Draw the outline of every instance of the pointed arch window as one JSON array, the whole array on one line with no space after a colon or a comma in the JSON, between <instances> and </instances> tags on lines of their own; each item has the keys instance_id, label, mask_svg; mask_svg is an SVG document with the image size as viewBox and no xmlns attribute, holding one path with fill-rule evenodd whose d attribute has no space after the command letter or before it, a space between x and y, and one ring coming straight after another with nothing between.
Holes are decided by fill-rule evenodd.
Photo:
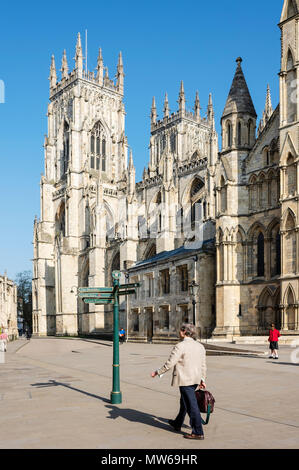
<instances>
[{"instance_id":1,"label":"pointed arch window","mask_svg":"<svg viewBox=\"0 0 299 470\"><path fill-rule=\"evenodd\" d=\"M200 219L201 215L201 205L202 201L198 199L201 197L201 191L204 186L204 185L203 181L199 178L195 178L191 186L190 192L191 212L191 230L195 230L195 223Z\"/></svg>"},{"instance_id":2,"label":"pointed arch window","mask_svg":"<svg viewBox=\"0 0 299 470\"><path fill-rule=\"evenodd\" d=\"M65 121L64 125L63 144L63 154L62 171L63 176L67 171L69 163L69 126Z\"/></svg>"},{"instance_id":3,"label":"pointed arch window","mask_svg":"<svg viewBox=\"0 0 299 470\"><path fill-rule=\"evenodd\" d=\"M281 273L281 236L279 232L279 230L276 235L275 243L276 245L276 258L275 269L275 273L276 275L280 275Z\"/></svg>"},{"instance_id":4,"label":"pointed arch window","mask_svg":"<svg viewBox=\"0 0 299 470\"><path fill-rule=\"evenodd\" d=\"M296 272L296 233L295 229L296 225L295 220L293 214L289 211L285 225L286 233L284 237L284 274L292 274Z\"/></svg>"},{"instance_id":5,"label":"pointed arch window","mask_svg":"<svg viewBox=\"0 0 299 470\"><path fill-rule=\"evenodd\" d=\"M253 124L251 118L248 122L248 145L251 145L252 135Z\"/></svg>"},{"instance_id":6,"label":"pointed arch window","mask_svg":"<svg viewBox=\"0 0 299 470\"><path fill-rule=\"evenodd\" d=\"M172 132L170 138L170 144L171 152L174 153L175 153L176 149L176 136L174 132Z\"/></svg>"},{"instance_id":7,"label":"pointed arch window","mask_svg":"<svg viewBox=\"0 0 299 470\"><path fill-rule=\"evenodd\" d=\"M96 170L106 171L106 138L104 128L99 121L94 127L91 132L90 139L90 168Z\"/></svg>"},{"instance_id":8,"label":"pointed arch window","mask_svg":"<svg viewBox=\"0 0 299 470\"><path fill-rule=\"evenodd\" d=\"M232 127L230 122L228 122L227 125L227 147L231 147L232 145Z\"/></svg>"},{"instance_id":9,"label":"pointed arch window","mask_svg":"<svg viewBox=\"0 0 299 470\"><path fill-rule=\"evenodd\" d=\"M62 234L62 236L65 236L66 231L65 230L65 205L66 204L62 203L59 208L56 214L55 220L55 224L56 234L58 235Z\"/></svg>"},{"instance_id":10,"label":"pointed arch window","mask_svg":"<svg viewBox=\"0 0 299 470\"><path fill-rule=\"evenodd\" d=\"M258 197L258 189L256 176L254 175L251 179L249 185L250 183L249 190L249 197L250 195L249 202L249 209L255 210L257 209Z\"/></svg>"},{"instance_id":11,"label":"pointed arch window","mask_svg":"<svg viewBox=\"0 0 299 470\"><path fill-rule=\"evenodd\" d=\"M294 61L293 56L290 49L289 49L287 57L287 63L286 67L287 71L286 80L286 90L287 114L286 118L288 123L296 121L297 109L297 105L296 82L296 72L294 68Z\"/></svg>"},{"instance_id":12,"label":"pointed arch window","mask_svg":"<svg viewBox=\"0 0 299 470\"><path fill-rule=\"evenodd\" d=\"M238 125L238 145L241 146L242 140L242 134L241 123L239 120Z\"/></svg>"},{"instance_id":13,"label":"pointed arch window","mask_svg":"<svg viewBox=\"0 0 299 470\"><path fill-rule=\"evenodd\" d=\"M257 239L257 276L264 276L265 269L264 262L264 236L262 232L260 232Z\"/></svg>"},{"instance_id":14,"label":"pointed arch window","mask_svg":"<svg viewBox=\"0 0 299 470\"><path fill-rule=\"evenodd\" d=\"M287 190L287 194L290 196L295 194L297 187L297 171L296 164L294 160L294 158L291 154L288 156L287 163L287 186L286 184Z\"/></svg>"}]
</instances>

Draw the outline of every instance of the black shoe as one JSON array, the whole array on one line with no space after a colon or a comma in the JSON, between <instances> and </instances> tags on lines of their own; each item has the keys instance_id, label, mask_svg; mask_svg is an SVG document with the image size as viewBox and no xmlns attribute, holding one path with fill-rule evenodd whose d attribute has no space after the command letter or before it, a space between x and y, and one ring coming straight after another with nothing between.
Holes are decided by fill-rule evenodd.
<instances>
[{"instance_id":1,"label":"black shoe","mask_svg":"<svg viewBox=\"0 0 299 470\"><path fill-rule=\"evenodd\" d=\"M169 425L177 432L180 432L181 430L181 428L175 425L175 421L173 420L168 420Z\"/></svg>"}]
</instances>

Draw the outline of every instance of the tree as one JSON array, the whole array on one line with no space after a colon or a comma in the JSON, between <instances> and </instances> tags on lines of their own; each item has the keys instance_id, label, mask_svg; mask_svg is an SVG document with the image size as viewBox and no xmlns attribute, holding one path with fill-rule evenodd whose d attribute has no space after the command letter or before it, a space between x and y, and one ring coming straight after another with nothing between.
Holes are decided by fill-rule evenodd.
<instances>
[{"instance_id":1,"label":"tree","mask_svg":"<svg viewBox=\"0 0 299 470\"><path fill-rule=\"evenodd\" d=\"M15 283L16 281L18 292L17 291L18 299L18 304L20 305L20 309L23 313L24 325L28 327L32 330L32 272L29 270L18 273L16 276Z\"/></svg>"}]
</instances>

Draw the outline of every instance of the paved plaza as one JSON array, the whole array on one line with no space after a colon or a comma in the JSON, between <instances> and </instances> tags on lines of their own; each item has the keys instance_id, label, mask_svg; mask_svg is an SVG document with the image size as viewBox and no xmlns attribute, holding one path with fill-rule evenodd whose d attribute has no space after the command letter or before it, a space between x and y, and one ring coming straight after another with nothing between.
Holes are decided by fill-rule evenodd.
<instances>
[{"instance_id":1,"label":"paved plaza","mask_svg":"<svg viewBox=\"0 0 299 470\"><path fill-rule=\"evenodd\" d=\"M290 355L293 350L290 346L281 346L279 360L268 359L268 354L253 357L219 355L207 357L208 372L207 383L216 400L215 410L207 427L205 427L205 441L190 441L183 439L182 434L172 432L167 422L169 418L174 418L178 410L179 390L170 386L171 372L160 378L151 379L150 372L163 365L171 349L171 345L159 345L126 343L120 346L120 368L123 403L119 405L110 405L110 394L112 387L112 343L104 340L39 338L28 341L21 339L9 344L4 364L0 364L0 448L113 449L153 449L258 448L299 448L299 412L298 401L299 365L291 362ZM250 345L251 350L268 353L266 346ZM191 432L186 418L184 431Z\"/></svg>"}]
</instances>

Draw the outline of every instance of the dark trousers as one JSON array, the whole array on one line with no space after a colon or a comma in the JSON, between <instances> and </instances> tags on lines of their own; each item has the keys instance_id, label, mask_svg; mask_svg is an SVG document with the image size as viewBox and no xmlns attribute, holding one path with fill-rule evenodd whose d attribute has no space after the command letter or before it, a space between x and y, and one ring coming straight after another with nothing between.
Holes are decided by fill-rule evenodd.
<instances>
[{"instance_id":1,"label":"dark trousers","mask_svg":"<svg viewBox=\"0 0 299 470\"><path fill-rule=\"evenodd\" d=\"M187 412L190 419L190 425L192 428L192 434L202 435L204 434L202 424L200 411L197 402L195 391L198 385L194 385L190 386L181 386L179 387L181 395L180 402L180 409L178 414L175 420L175 425L180 428L183 424Z\"/></svg>"}]
</instances>

